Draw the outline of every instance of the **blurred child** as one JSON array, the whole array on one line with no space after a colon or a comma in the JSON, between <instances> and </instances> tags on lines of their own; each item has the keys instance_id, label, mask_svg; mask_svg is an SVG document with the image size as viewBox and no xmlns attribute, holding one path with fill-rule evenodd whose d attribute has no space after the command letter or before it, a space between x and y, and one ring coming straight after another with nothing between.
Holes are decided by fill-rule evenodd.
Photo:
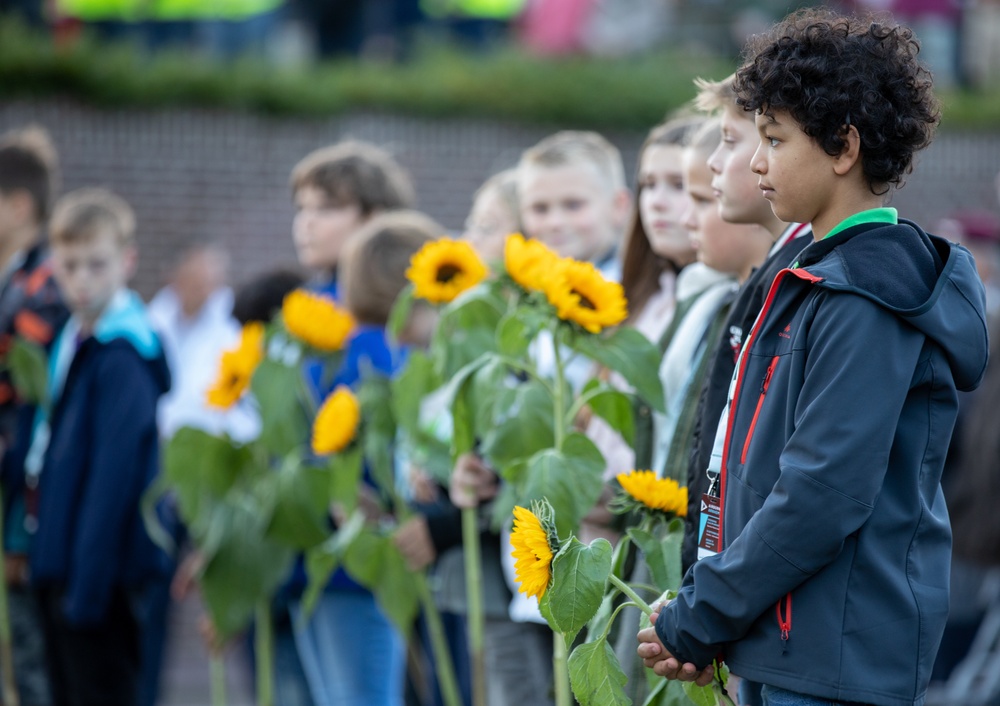
<instances>
[{"instance_id":1,"label":"blurred child","mask_svg":"<svg viewBox=\"0 0 1000 706\"><path fill-rule=\"evenodd\" d=\"M517 190L520 201L520 212L525 235L539 240L562 256L593 263L609 278L617 280L621 274L617 253L629 215L631 200L624 178L624 170L619 150L595 132L563 131L544 139L524 152L517 167Z\"/></svg>"},{"instance_id":2,"label":"blurred child","mask_svg":"<svg viewBox=\"0 0 1000 706\"><path fill-rule=\"evenodd\" d=\"M682 167L683 146L704 119L699 117L677 118L653 128L640 149L636 200L622 258L622 284L628 303L629 313L625 323L634 327L658 346L674 315L676 300L676 287L680 272L695 260L695 253L688 232L682 222L687 201L684 189ZM649 468L652 442L652 410L646 403L636 401L635 416L637 431L634 443L630 445L600 417L590 417L585 433L595 442L605 459L605 480L610 481L618 474L638 467ZM610 514L598 510L584 521L596 527L607 524L612 518ZM611 375L610 382L620 389L629 389L621 376ZM670 342L663 341L661 351Z\"/></svg>"},{"instance_id":3,"label":"blurred child","mask_svg":"<svg viewBox=\"0 0 1000 706\"><path fill-rule=\"evenodd\" d=\"M28 587L28 558L29 532L25 525L26 496L34 493L26 487L23 462L30 439L34 405L20 398L6 370L7 350L16 336L47 349L68 316L52 274L51 261L43 240L43 225L49 214L58 179L57 156L48 134L40 128L30 127L0 135L0 308L0 454L2 458L4 538L5 563L4 576L8 589L8 604L13 642L17 647L13 653L15 680L23 706L46 706L51 700L46 669L43 636L35 597Z\"/></svg>"},{"instance_id":4,"label":"blurred child","mask_svg":"<svg viewBox=\"0 0 1000 706\"><path fill-rule=\"evenodd\" d=\"M343 704L347 706L402 706L405 668L404 640L376 604L374 596L337 569L308 620L296 601L291 608L300 657L316 704ZM338 266L346 242L377 214L410 206L414 198L413 188L401 167L383 150L363 142L344 142L312 152L296 165L291 174L291 186L297 210L294 222L294 240L300 263L316 273L312 289L339 300ZM365 371L391 376L400 361L388 346L382 326L359 326L349 340L343 365L331 381L324 378L322 363L306 363L304 373L318 405L337 385L356 385ZM304 589L305 571L300 561L294 584ZM369 649L357 649L363 642Z\"/></svg>"},{"instance_id":5,"label":"blurred child","mask_svg":"<svg viewBox=\"0 0 1000 706\"><path fill-rule=\"evenodd\" d=\"M500 262L503 258L506 235L521 231L520 210L517 192L517 170L509 169L492 176L475 192L472 209L465 223L464 238L470 241L484 260L488 262Z\"/></svg>"},{"instance_id":6,"label":"blurred child","mask_svg":"<svg viewBox=\"0 0 1000 706\"><path fill-rule=\"evenodd\" d=\"M55 704L135 704L140 666L140 619L134 609L145 582L166 569L165 557L147 535L140 513L140 499L158 471L159 451L156 413L158 398L169 389L169 374L163 350L138 296L126 288L137 261L132 210L120 197L101 189L83 189L67 195L56 206L50 233L55 275L72 314L53 344L49 368L49 411L37 424L27 464L28 474L38 481L37 531L31 545L31 572L40 600L48 650L49 669Z\"/></svg>"}]
</instances>

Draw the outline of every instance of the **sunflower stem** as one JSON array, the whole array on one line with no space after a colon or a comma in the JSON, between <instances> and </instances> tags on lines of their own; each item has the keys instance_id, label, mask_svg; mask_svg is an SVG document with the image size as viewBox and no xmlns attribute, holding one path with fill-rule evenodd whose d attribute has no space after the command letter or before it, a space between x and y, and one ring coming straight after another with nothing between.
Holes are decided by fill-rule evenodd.
<instances>
[{"instance_id":1,"label":"sunflower stem","mask_svg":"<svg viewBox=\"0 0 1000 706\"><path fill-rule=\"evenodd\" d=\"M213 706L226 706L226 700L225 667L221 655L213 651L210 656L211 702Z\"/></svg>"},{"instance_id":2,"label":"sunflower stem","mask_svg":"<svg viewBox=\"0 0 1000 706\"><path fill-rule=\"evenodd\" d=\"M484 647L484 620L482 590L482 572L480 554L480 543L477 508L462 508L463 550L464 554L467 600L467 613L470 656L472 670L472 694L473 706L486 706L485 662Z\"/></svg>"},{"instance_id":3,"label":"sunflower stem","mask_svg":"<svg viewBox=\"0 0 1000 706\"><path fill-rule=\"evenodd\" d=\"M258 601L256 609L255 642L257 699L257 706L274 706L273 674L274 664L272 649L273 643L272 619L269 601L266 597Z\"/></svg>"},{"instance_id":4,"label":"sunflower stem","mask_svg":"<svg viewBox=\"0 0 1000 706\"><path fill-rule=\"evenodd\" d=\"M553 344L555 368L555 387L553 391L554 411L554 443L556 451L561 451L565 435L565 407L564 392L565 378L561 350L561 339L558 328L553 340Z\"/></svg>"},{"instance_id":5,"label":"sunflower stem","mask_svg":"<svg viewBox=\"0 0 1000 706\"><path fill-rule=\"evenodd\" d=\"M568 667L568 651L565 634L557 632L554 634L553 649L553 661L555 696L555 706L573 706L573 696L571 691Z\"/></svg>"},{"instance_id":6,"label":"sunflower stem","mask_svg":"<svg viewBox=\"0 0 1000 706\"><path fill-rule=\"evenodd\" d=\"M652 607L647 604L630 586L612 573L609 577L610 582L620 590L642 610L647 617L651 615L653 611Z\"/></svg>"},{"instance_id":7,"label":"sunflower stem","mask_svg":"<svg viewBox=\"0 0 1000 706\"><path fill-rule=\"evenodd\" d=\"M11 627L9 615L7 587L5 577L0 576L0 670L2 670L2 703L16 706L20 703L13 668L13 651ZM3 528L4 518L2 510L3 506L3 499L0 495L0 566L5 566L6 557L3 548Z\"/></svg>"},{"instance_id":8,"label":"sunflower stem","mask_svg":"<svg viewBox=\"0 0 1000 706\"><path fill-rule=\"evenodd\" d=\"M447 643L441 618L424 574L416 574L415 578L431 642L438 685L444 705L449 706L462 706L461 699L454 670L452 657Z\"/></svg>"}]
</instances>

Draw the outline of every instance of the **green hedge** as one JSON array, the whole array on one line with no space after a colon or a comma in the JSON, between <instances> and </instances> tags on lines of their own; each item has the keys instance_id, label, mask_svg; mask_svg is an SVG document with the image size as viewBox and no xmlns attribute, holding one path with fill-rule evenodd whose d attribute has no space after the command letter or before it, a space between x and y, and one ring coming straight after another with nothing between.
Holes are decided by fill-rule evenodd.
<instances>
[{"instance_id":1,"label":"green hedge","mask_svg":"<svg viewBox=\"0 0 1000 706\"><path fill-rule=\"evenodd\" d=\"M422 51L410 62L392 65L348 61L292 70L247 61L225 66L191 55L167 54L149 57L128 46L102 46L86 40L58 49L47 38L10 23L0 25L0 98L64 95L109 108L191 106L238 109L285 115L324 116L360 108L434 117L474 116L567 127L642 129L653 125L693 96L692 77L719 78L733 69L730 63L704 56L679 55L668 50L628 59L569 58L543 59L508 50L488 55L472 55L441 48ZM1000 124L1000 91L945 95L945 128L997 129Z\"/></svg>"}]
</instances>

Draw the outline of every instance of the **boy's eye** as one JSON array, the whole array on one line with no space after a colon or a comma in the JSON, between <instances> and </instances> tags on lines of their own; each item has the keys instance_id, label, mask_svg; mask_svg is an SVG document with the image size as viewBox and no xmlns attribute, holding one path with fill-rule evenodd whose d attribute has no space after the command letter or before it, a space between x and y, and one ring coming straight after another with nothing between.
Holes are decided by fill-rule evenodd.
<instances>
[{"instance_id":1,"label":"boy's eye","mask_svg":"<svg viewBox=\"0 0 1000 706\"><path fill-rule=\"evenodd\" d=\"M781 141L777 139L772 137L765 137L770 147L774 148L777 147L780 142Z\"/></svg>"},{"instance_id":2,"label":"boy's eye","mask_svg":"<svg viewBox=\"0 0 1000 706\"><path fill-rule=\"evenodd\" d=\"M575 211L581 209L584 205L584 201L577 199L567 200L564 204L565 208L570 211Z\"/></svg>"},{"instance_id":3,"label":"boy's eye","mask_svg":"<svg viewBox=\"0 0 1000 706\"><path fill-rule=\"evenodd\" d=\"M668 185L670 188L672 190L680 192L684 190L683 179L679 176L675 176L677 177L672 177L667 180Z\"/></svg>"}]
</instances>

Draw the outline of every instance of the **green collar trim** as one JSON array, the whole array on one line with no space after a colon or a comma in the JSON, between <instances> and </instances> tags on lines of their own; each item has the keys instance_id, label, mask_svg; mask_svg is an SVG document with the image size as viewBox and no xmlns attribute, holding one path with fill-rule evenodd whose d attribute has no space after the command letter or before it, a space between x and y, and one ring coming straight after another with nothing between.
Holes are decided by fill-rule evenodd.
<instances>
[{"instance_id":1,"label":"green collar trim","mask_svg":"<svg viewBox=\"0 0 1000 706\"><path fill-rule=\"evenodd\" d=\"M881 207L862 211L847 218L834 227L823 239L829 238L851 227L862 224L871 223L882 223L895 225L898 224L898 213L896 209L891 207Z\"/></svg>"}]
</instances>

